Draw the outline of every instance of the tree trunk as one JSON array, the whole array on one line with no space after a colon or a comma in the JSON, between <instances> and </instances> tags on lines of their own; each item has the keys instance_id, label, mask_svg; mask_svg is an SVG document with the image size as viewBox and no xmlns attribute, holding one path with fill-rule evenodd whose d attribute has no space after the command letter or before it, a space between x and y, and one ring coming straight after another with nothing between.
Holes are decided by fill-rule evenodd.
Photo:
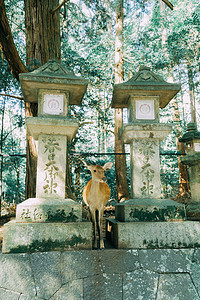
<instances>
[{"instance_id":1,"label":"tree trunk","mask_svg":"<svg viewBox=\"0 0 200 300\"><path fill-rule=\"evenodd\" d=\"M25 66L21 60L17 50L14 43L11 31L7 17L5 5L3 0L0 0L0 50L2 50L4 54L10 68L11 72L15 78L19 79L19 73L23 73L27 72L27 70Z\"/></svg>"},{"instance_id":2,"label":"tree trunk","mask_svg":"<svg viewBox=\"0 0 200 300\"><path fill-rule=\"evenodd\" d=\"M52 14L52 10L56 8L59 4L59 0L25 0L25 16L26 38L26 61L28 69L31 71L46 63L49 59L53 59L55 58L59 60L61 59L60 37L60 31L59 10ZM27 134L27 152L26 175L26 198L34 198L36 195L36 181L37 159L37 154L33 138ZM37 117L37 103L29 103L25 102L25 111L26 117Z\"/></svg>"},{"instance_id":3,"label":"tree trunk","mask_svg":"<svg viewBox=\"0 0 200 300\"><path fill-rule=\"evenodd\" d=\"M191 122L197 123L196 122L196 114L195 103L194 88L193 75L192 66L191 68L189 61L187 64L188 77L189 93L190 99L191 115Z\"/></svg>"},{"instance_id":4,"label":"tree trunk","mask_svg":"<svg viewBox=\"0 0 200 300\"><path fill-rule=\"evenodd\" d=\"M123 40L123 0L118 0L116 8L116 26L115 49L115 84L121 83L124 79L123 66L123 56L122 52ZM115 163L116 179L117 193L118 201L122 201L129 198L129 192L127 180L126 160L125 155L115 155ZM119 131L122 126L123 122L123 109L115 109L115 153L123 153L125 152L124 148L124 144L118 139L118 135Z\"/></svg>"},{"instance_id":5,"label":"tree trunk","mask_svg":"<svg viewBox=\"0 0 200 300\"><path fill-rule=\"evenodd\" d=\"M3 155L2 151L3 152L4 130L4 124L5 108L5 97L4 97L2 110L1 117L1 126L0 143L0 150L1 154L0 159L1 159L0 164L0 217L1 215L1 207L3 191L2 187L3 175Z\"/></svg>"},{"instance_id":6,"label":"tree trunk","mask_svg":"<svg viewBox=\"0 0 200 300\"><path fill-rule=\"evenodd\" d=\"M179 175L179 192L177 196L177 200L180 202L184 203L188 202L188 198L190 198L190 193L189 178L188 169L186 165L184 165L181 161L181 156L178 157ZM176 98L174 98L170 103L172 115L172 119L175 127L176 141L177 151L181 151L184 155L185 151L184 143L179 142L179 138L182 134L182 131L180 117L180 113L178 107L178 103Z\"/></svg>"},{"instance_id":7,"label":"tree trunk","mask_svg":"<svg viewBox=\"0 0 200 300\"><path fill-rule=\"evenodd\" d=\"M25 6L25 16L26 38L26 63L30 70L35 69L39 66L44 64L50 59L61 59L60 26L59 10L52 14L52 10L56 8L59 4L59 0L24 0Z\"/></svg>"}]
</instances>

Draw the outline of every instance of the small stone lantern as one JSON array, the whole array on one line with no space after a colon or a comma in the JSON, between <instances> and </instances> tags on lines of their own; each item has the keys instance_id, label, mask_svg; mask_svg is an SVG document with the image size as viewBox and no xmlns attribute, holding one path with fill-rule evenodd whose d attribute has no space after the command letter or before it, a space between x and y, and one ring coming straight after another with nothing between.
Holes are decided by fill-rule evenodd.
<instances>
[{"instance_id":1,"label":"small stone lantern","mask_svg":"<svg viewBox=\"0 0 200 300\"><path fill-rule=\"evenodd\" d=\"M80 77L75 76L74 73L63 67L63 66L58 60L50 60L46 64L34 71L29 73L19 74L20 81L25 101L38 103L38 117L32 117L26 118L26 124L28 132L38 143L37 179L36 188L36 198L28 199L17 206L16 215L16 221L7 223L4 229L3 252L26 251L52 250L75 249L92 249L92 227L90 222L82 222L82 205L70 199L65 199L66 168L67 166L67 142L70 142L78 130L79 124L76 120L69 118L68 113L68 105L80 105L87 88L88 81Z\"/></svg>"},{"instance_id":2,"label":"small stone lantern","mask_svg":"<svg viewBox=\"0 0 200 300\"><path fill-rule=\"evenodd\" d=\"M200 220L200 192L199 194L200 188L200 133L197 129L197 127L195 123L189 123L187 127L187 132L178 140L181 142L185 143L186 151L186 155L180 159L183 164L190 166L189 167L190 184L191 192L191 203L187 206L186 211L188 219L195 220Z\"/></svg>"},{"instance_id":3,"label":"small stone lantern","mask_svg":"<svg viewBox=\"0 0 200 300\"><path fill-rule=\"evenodd\" d=\"M119 132L119 138L126 144L130 144L130 150L131 154L130 161L132 199L126 200L116 205L115 210L115 219L107 219L107 236L117 248L181 248L198 243L198 236L195 228L191 227L186 237L185 232L190 225L185 220L186 215L184 205L168 199L161 199L160 169L159 148L159 142L163 140L169 133L172 129L171 125L160 123L159 116L159 109L164 108L180 89L180 85L165 82L162 78L154 73L148 67L141 67L139 71L136 75L126 82L114 86L112 105L113 108L128 108L128 124L124 124ZM200 231L200 227L198 224L198 235Z\"/></svg>"}]
</instances>

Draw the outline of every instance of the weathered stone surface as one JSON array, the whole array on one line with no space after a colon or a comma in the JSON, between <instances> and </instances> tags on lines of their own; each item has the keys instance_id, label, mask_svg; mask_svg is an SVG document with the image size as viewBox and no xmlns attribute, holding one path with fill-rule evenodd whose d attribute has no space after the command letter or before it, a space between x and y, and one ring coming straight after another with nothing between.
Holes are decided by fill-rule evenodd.
<instances>
[{"instance_id":1,"label":"weathered stone surface","mask_svg":"<svg viewBox=\"0 0 200 300\"><path fill-rule=\"evenodd\" d=\"M176 202L169 199L145 199L139 198L141 199L130 199L116 205L115 210L115 216L116 220L123 222L127 222L150 221L155 221L153 222L161 221L184 220L186 216L185 209L184 205Z\"/></svg>"},{"instance_id":2,"label":"weathered stone surface","mask_svg":"<svg viewBox=\"0 0 200 300\"><path fill-rule=\"evenodd\" d=\"M56 198L65 199L65 192L66 170L66 162L67 140L67 136L55 135L51 135L41 134L38 139L38 151L37 172L36 195L37 198L45 198L49 197L54 199ZM51 131L49 127L49 134Z\"/></svg>"},{"instance_id":3,"label":"weathered stone surface","mask_svg":"<svg viewBox=\"0 0 200 300\"><path fill-rule=\"evenodd\" d=\"M165 81L159 76L151 71L148 67L142 66L136 74L130 79L126 82L114 85L112 104L110 105L115 108L122 108L127 107L130 95L153 96L159 96L159 104L160 108L164 108L169 102L177 93L181 89L181 85L169 83Z\"/></svg>"},{"instance_id":4,"label":"weathered stone surface","mask_svg":"<svg viewBox=\"0 0 200 300\"><path fill-rule=\"evenodd\" d=\"M29 295L33 298L36 294L36 292L34 278L32 275L32 271L30 265L29 255L27 254L10 254L6 255L0 254L0 287L6 289L17 292L17 293L21 293ZM6 299L4 298L0 298L1 299Z\"/></svg>"},{"instance_id":5,"label":"weathered stone surface","mask_svg":"<svg viewBox=\"0 0 200 300\"><path fill-rule=\"evenodd\" d=\"M123 299L129 300L138 299L146 299L155 299L157 289L158 279L158 274L155 273L149 270L136 270L136 271L129 273L125 274L123 281Z\"/></svg>"},{"instance_id":6,"label":"weathered stone surface","mask_svg":"<svg viewBox=\"0 0 200 300\"><path fill-rule=\"evenodd\" d=\"M46 300L46 299L39 297L35 296L37 297L33 297L28 295L21 294L19 300Z\"/></svg>"},{"instance_id":7,"label":"weathered stone surface","mask_svg":"<svg viewBox=\"0 0 200 300\"><path fill-rule=\"evenodd\" d=\"M192 262L192 258L194 251L194 249L183 249L179 250L175 249L155 249L153 250L143 250L139 251L139 258L141 263L141 267L147 269L151 270L158 273L177 273L188 272L191 270Z\"/></svg>"},{"instance_id":8,"label":"weathered stone surface","mask_svg":"<svg viewBox=\"0 0 200 300\"><path fill-rule=\"evenodd\" d=\"M200 299L193 285L189 274L162 274L159 279L159 283L157 296L157 300L170 300L177 299L186 300L190 299L194 300L198 300Z\"/></svg>"},{"instance_id":9,"label":"weathered stone surface","mask_svg":"<svg viewBox=\"0 0 200 300\"><path fill-rule=\"evenodd\" d=\"M76 202L71 199L59 199L31 198L17 205L16 216L16 222L66 222L64 223L71 222L78 222L82 221L82 205Z\"/></svg>"},{"instance_id":10,"label":"weathered stone surface","mask_svg":"<svg viewBox=\"0 0 200 300\"><path fill-rule=\"evenodd\" d=\"M31 136L33 136L35 140L38 140L39 135L42 134L50 134L54 135L67 136L70 142L75 135L79 127L79 123L76 121L68 118L52 117L53 118L47 117L27 117L26 122L26 126Z\"/></svg>"},{"instance_id":11,"label":"weathered stone surface","mask_svg":"<svg viewBox=\"0 0 200 300\"><path fill-rule=\"evenodd\" d=\"M132 198L160 198L161 194L160 177L160 172L159 149L159 139L153 138L144 139L140 139L136 138L132 141L130 149L131 155L131 180Z\"/></svg>"},{"instance_id":12,"label":"weathered stone surface","mask_svg":"<svg viewBox=\"0 0 200 300\"><path fill-rule=\"evenodd\" d=\"M104 273L100 275L96 275L84 279L84 299L91 300L97 299L102 300L114 300L112 299L118 300L122 300L122 276L118 274L106 274Z\"/></svg>"},{"instance_id":13,"label":"weathered stone surface","mask_svg":"<svg viewBox=\"0 0 200 300\"><path fill-rule=\"evenodd\" d=\"M168 248L191 248L200 247L200 242L199 238L200 234L200 223L198 222L182 221L184 222L119 222L113 219L109 219L107 229L108 227L110 233L106 235L111 237L111 241L116 248L123 249L131 248L132 249L145 249Z\"/></svg>"},{"instance_id":14,"label":"weathered stone surface","mask_svg":"<svg viewBox=\"0 0 200 300\"><path fill-rule=\"evenodd\" d=\"M79 279L81 280L74 280L71 282L67 283L60 288L49 300L82 300L83 298L83 280Z\"/></svg>"},{"instance_id":15,"label":"weathered stone surface","mask_svg":"<svg viewBox=\"0 0 200 300\"><path fill-rule=\"evenodd\" d=\"M19 300L20 293L17 293L6 289L0 288L0 299L3 300Z\"/></svg>"},{"instance_id":16,"label":"weathered stone surface","mask_svg":"<svg viewBox=\"0 0 200 300\"><path fill-rule=\"evenodd\" d=\"M106 249L103 251L97 250L89 250L58 252L51 252L28 254L0 254L0 299L5 300L92 300L96 299L105 300L141 300L159 300L164 299L169 300L195 300L200 299L200 249L183 249L179 250L175 249L141 250L126 250Z\"/></svg>"},{"instance_id":17,"label":"weathered stone surface","mask_svg":"<svg viewBox=\"0 0 200 300\"><path fill-rule=\"evenodd\" d=\"M46 253L34 253L30 255L32 269L35 280L37 295L39 297L47 299L55 293L61 286L60 262L60 252L50 252Z\"/></svg>"},{"instance_id":18,"label":"weathered stone surface","mask_svg":"<svg viewBox=\"0 0 200 300\"><path fill-rule=\"evenodd\" d=\"M92 223L90 222L57 223L18 223L14 220L4 225L4 235L2 251L3 253L7 253L11 252L15 253L26 252L46 251L57 250L82 249L92 249Z\"/></svg>"},{"instance_id":19,"label":"weathered stone surface","mask_svg":"<svg viewBox=\"0 0 200 300\"><path fill-rule=\"evenodd\" d=\"M70 70L64 67L59 61L54 59L55 60L50 60L45 64L37 69L31 72L25 73L21 73L19 76L23 94L26 101L31 102L38 102L38 90L45 87L46 89L51 90L59 89L60 90L69 92L70 94L69 104L73 104L80 105L85 92L87 88L88 80L78 77Z\"/></svg>"},{"instance_id":20,"label":"weathered stone surface","mask_svg":"<svg viewBox=\"0 0 200 300\"><path fill-rule=\"evenodd\" d=\"M186 211L187 219L190 220L198 220L199 222L200 218L200 202L193 202L191 203L187 206ZM198 189L198 195L199 193L199 187ZM199 194L198 197L200 197Z\"/></svg>"},{"instance_id":21,"label":"weathered stone surface","mask_svg":"<svg viewBox=\"0 0 200 300\"><path fill-rule=\"evenodd\" d=\"M126 250L128 251L118 250L115 251L111 250L106 250L106 253L99 251L98 254L100 259L101 267L103 273L110 274L114 274L119 273L119 274L123 273L130 272L139 268L140 267L140 263L137 250Z\"/></svg>"},{"instance_id":22,"label":"weathered stone surface","mask_svg":"<svg viewBox=\"0 0 200 300\"><path fill-rule=\"evenodd\" d=\"M84 277L92 276L96 274L100 274L102 271L101 262L98 253L98 251L89 251L85 250L83 251L74 251L64 252L63 251L61 260L62 262L62 266L66 266L62 268L62 283L65 284L65 283L75 279L86 278Z\"/></svg>"},{"instance_id":23,"label":"weathered stone surface","mask_svg":"<svg viewBox=\"0 0 200 300\"><path fill-rule=\"evenodd\" d=\"M141 123L132 123L124 124L120 130L119 132L119 136L122 141L126 144L131 144L133 140L138 139L140 139L140 143L143 139L151 139L153 138L159 140L157 141L161 141L171 132L172 128L171 125L164 124L160 123L154 123L152 124L145 121L146 122Z\"/></svg>"}]
</instances>

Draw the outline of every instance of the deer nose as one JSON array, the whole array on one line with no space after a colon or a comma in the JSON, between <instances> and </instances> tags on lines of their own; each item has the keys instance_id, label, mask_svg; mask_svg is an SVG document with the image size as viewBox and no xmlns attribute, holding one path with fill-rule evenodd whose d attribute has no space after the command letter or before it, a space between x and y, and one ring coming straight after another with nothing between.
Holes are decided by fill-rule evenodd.
<instances>
[{"instance_id":1,"label":"deer nose","mask_svg":"<svg viewBox=\"0 0 200 300\"><path fill-rule=\"evenodd\" d=\"M106 181L106 177L103 177L102 180L105 181Z\"/></svg>"}]
</instances>

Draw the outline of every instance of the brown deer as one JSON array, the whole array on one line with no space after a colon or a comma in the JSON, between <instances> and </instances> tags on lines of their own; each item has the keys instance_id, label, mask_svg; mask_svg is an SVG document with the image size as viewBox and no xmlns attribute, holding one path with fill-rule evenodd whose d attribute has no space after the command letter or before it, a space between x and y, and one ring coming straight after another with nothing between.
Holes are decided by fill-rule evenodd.
<instances>
[{"instance_id":1,"label":"brown deer","mask_svg":"<svg viewBox=\"0 0 200 300\"><path fill-rule=\"evenodd\" d=\"M97 232L98 232L99 238L99 245L100 249L104 248L104 243L102 233L102 221L104 209L104 207L107 203L109 199L110 195L110 189L108 185L105 181L106 181L106 177L105 176L104 171L107 171L112 167L113 163L111 162L107 162L103 167L99 165L89 165L85 164L87 168L88 169L89 169L92 175L92 177L89 181L85 187L83 191L83 199L86 204L89 208L93 225L94 233L94 248L98 248Z\"/></svg>"}]
</instances>

